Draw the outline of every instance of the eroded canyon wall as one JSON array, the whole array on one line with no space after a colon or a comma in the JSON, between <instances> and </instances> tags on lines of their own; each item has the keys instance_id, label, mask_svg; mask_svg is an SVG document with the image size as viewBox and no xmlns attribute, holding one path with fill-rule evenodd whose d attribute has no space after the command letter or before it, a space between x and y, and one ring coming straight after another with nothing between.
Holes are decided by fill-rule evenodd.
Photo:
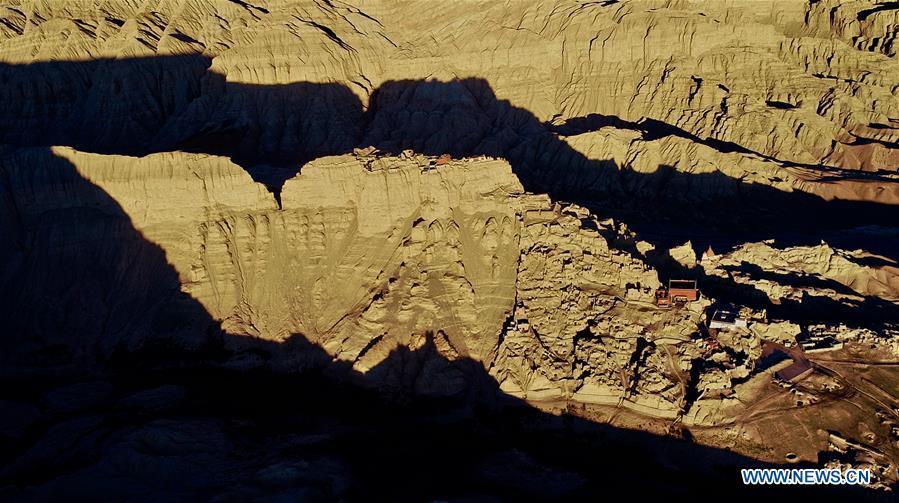
<instances>
[{"instance_id":1,"label":"eroded canyon wall","mask_svg":"<svg viewBox=\"0 0 899 503\"><path fill-rule=\"evenodd\" d=\"M0 10L0 185L3 233L4 316L12 320L7 353L89 358L160 337L196 349L225 332L235 348L251 340L282 342L299 335L362 372L374 369L399 347L418 348L429 336L444 359L471 359L488 370L510 394L545 398L570 397L604 403L639 394L670 414L686 400L683 380L699 350L685 343L695 335L703 305L677 313L653 311L650 302L660 279L651 255L660 240L641 241L622 224L636 215L660 234L680 225L710 231L787 225L800 229L817 218L885 225L896 222L899 71L895 57L896 8L885 2L475 2L182 1L105 3L13 0ZM809 273L831 275L865 295L894 296L892 273L873 266L816 266ZM449 393L462 387L456 379L436 379L420 386ZM760 247L745 260L770 264ZM456 160L432 166L442 153Z\"/></svg>"}]
</instances>

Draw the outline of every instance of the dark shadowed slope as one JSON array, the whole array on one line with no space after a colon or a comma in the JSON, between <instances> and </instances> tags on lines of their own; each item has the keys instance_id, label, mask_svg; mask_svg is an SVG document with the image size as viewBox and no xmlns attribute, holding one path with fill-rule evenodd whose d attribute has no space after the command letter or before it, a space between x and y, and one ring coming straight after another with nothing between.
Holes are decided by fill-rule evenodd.
<instances>
[{"instance_id":1,"label":"dark shadowed slope","mask_svg":"<svg viewBox=\"0 0 899 503\"><path fill-rule=\"evenodd\" d=\"M23 65L0 64L0 80L7 89L6 96L15 100L0 119L0 142L16 145L65 145L88 151L138 155L151 152L181 150L230 156L277 193L285 180L293 176L301 163L323 156L350 152L353 148L373 145L385 152L397 153L404 149L435 155L448 153L456 157L486 155L507 158L528 190L588 206L601 215L618 218L645 232L645 238L663 247L693 237L695 241L719 240L731 245L767 237L790 238L797 244L817 244L821 232L870 225L893 226L899 215L896 205L824 199L806 192L789 192L732 178L722 172L689 174L661 165L653 173L640 173L618 166L614 161L587 159L558 136L590 130L605 125L640 131L647 140L673 134L703 144L709 142L657 121L630 123L613 117L593 116L572 119L560 127L540 123L533 114L496 97L486 80L474 78L449 81L386 81L371 94L367 111L358 96L341 84L294 83L280 86L261 86L225 82L222 76L208 70L209 58L194 55L80 62L46 62ZM713 149L757 155L737 145L714 145ZM899 250L880 248L879 252L898 257Z\"/></svg>"},{"instance_id":2,"label":"dark shadowed slope","mask_svg":"<svg viewBox=\"0 0 899 503\"><path fill-rule=\"evenodd\" d=\"M17 150L15 145L70 145L86 150L135 154L176 148L231 155L252 172L261 164L280 165L372 143L389 152L411 147L424 153L485 154L507 157L529 189L591 206L624 219L654 216L626 203L636 196L664 201L672 187L694 187L715 205L732 208L735 194L743 199L735 218L749 218L753 211L779 215L785 228L816 212L858 211L875 222L890 223L895 209L867 203L828 203L816 198L743 185L720 174L709 180L662 169L654 176L620 172L613 163L584 159L526 112L496 98L484 81L386 83L380 88L368 113L342 85L298 84L274 88L229 84L204 70L209 61L188 57L76 63L62 62L0 67L0 83L23 92L17 112L0 120L0 137L6 145L0 161L0 231L10 238L0 242L0 319L6 320L2 342L3 424L0 494L4 499L252 499L280 495L296 499L412 499L503 497L557 499L561 494L591 499L616 490L651 496L742 493L737 468L758 464L750 458L680 440L594 424L572 416L546 414L502 394L480 365L467 360L448 361L435 351L429 338L418 351L398 350L363 376L335 363L300 334L282 344L249 340L237 345L195 300L180 291L178 278L159 247L144 240L115 201L47 149ZM414 397L440 374L457 376L466 382L463 394L438 401ZM442 114L435 129L403 115L408 108ZM271 361L293 360L297 374L277 374L268 369ZM25 93L54 81L56 99ZM688 225L695 220L676 213L667 215L672 224ZM21 198L26 183L39 188L34 199ZM879 497L875 492L845 490L849 497ZM10 156L27 156L21 168L11 169ZM101 305L104 316L88 315Z\"/></svg>"},{"instance_id":3,"label":"dark shadowed slope","mask_svg":"<svg viewBox=\"0 0 899 503\"><path fill-rule=\"evenodd\" d=\"M4 264L26 264L34 255L34 246L50 247L57 232L72 233L62 241L76 246L50 254L39 267L16 267L15 281L38 286L31 303L16 305L22 320L4 337L2 462L0 492L7 499L22 501L56 499L262 498L427 500L438 498L589 498L622 490L637 496L688 496L718 491L760 492L740 487L737 468L761 465L747 457L681 440L595 424L573 416L545 414L501 393L480 364L464 359L449 362L436 351L431 333L418 350L399 349L365 375L356 373L298 335L281 344L256 340L232 341L198 303L178 290L176 275L157 246L144 241L112 198L77 175L73 166L49 153L32 157L32 173L6 173L6 180L41 179L47 186L31 203L46 208L44 219L3 223L18 230L17 246L4 246ZM31 340L39 320L50 322L63 313L77 313L73 302L105 304L108 313L102 326L93 326L94 320L81 320L58 340ZM420 397L439 377L453 375L467 383L460 394L439 399ZM53 211L92 213L65 230L53 220ZM40 275L66 276L65 289L40 289ZM823 493L875 499L881 494L854 490L819 489ZM267 370L268 362L291 360L298 372L286 374ZM4 184L5 199L20 203ZM87 195L74 201L65 197L66 192ZM102 257L86 269L86 256ZM17 291L4 291L5 307ZM247 371L237 362L256 361ZM238 353L225 347L245 347Z\"/></svg>"}]
</instances>

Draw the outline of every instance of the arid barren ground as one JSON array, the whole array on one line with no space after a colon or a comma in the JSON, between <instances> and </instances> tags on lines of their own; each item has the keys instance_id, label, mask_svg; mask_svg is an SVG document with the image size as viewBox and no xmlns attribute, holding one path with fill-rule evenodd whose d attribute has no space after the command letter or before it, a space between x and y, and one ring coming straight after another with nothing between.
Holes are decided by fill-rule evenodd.
<instances>
[{"instance_id":1,"label":"arid barren ground","mask_svg":"<svg viewBox=\"0 0 899 503\"><path fill-rule=\"evenodd\" d=\"M895 1L554 1L5 0L0 9L0 500L475 500L595 498L604 491L667 496L745 494L740 467L870 468L874 481L865 487L768 488L774 494L816 494L888 500L899 479L899 8Z\"/></svg>"}]
</instances>

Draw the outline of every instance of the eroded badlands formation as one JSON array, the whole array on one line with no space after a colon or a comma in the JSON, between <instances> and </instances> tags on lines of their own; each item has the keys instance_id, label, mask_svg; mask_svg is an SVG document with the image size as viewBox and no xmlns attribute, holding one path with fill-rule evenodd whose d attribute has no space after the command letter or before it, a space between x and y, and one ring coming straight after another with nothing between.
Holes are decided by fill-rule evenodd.
<instances>
[{"instance_id":1,"label":"eroded badlands formation","mask_svg":"<svg viewBox=\"0 0 899 503\"><path fill-rule=\"evenodd\" d=\"M0 359L10 380L87 368L103 373L111 362L150 351L237 372L322 370L363 386L487 402L512 397L549 411L729 448L754 459L873 467L881 485L895 483L899 444L897 381L899 301L899 62L896 58L899 15L895 2L625 1L593 2L267 1L88 2L11 0L0 8L0 317L5 320ZM88 392L90 407L54 407L54 379L41 378L39 404L19 395L0 396L6 408L23 411L0 432L14 453L5 477L33 477L55 453L54 442L32 445L48 427L106 403L131 385ZM816 370L802 384L775 385L764 344L811 348L823 340L832 351L811 358ZM679 309L659 309L655 291L677 277L699 280L701 298ZM710 316L726 307L743 310L749 328L709 334ZM61 478L29 495L39 498L69 487ZM344 495L332 479L323 497ZM152 472L128 474L146 483Z\"/></svg>"}]
</instances>

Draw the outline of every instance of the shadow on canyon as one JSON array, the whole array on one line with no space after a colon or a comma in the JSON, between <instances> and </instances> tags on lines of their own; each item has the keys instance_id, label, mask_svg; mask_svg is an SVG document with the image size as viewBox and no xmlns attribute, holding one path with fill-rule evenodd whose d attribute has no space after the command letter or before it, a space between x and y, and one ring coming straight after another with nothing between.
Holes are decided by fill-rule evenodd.
<instances>
[{"instance_id":1,"label":"shadow on canyon","mask_svg":"<svg viewBox=\"0 0 899 503\"><path fill-rule=\"evenodd\" d=\"M257 498L305 487L304 499L453 499L595 497L610 491L659 496L714 494L716 490L882 497L880 493L851 488L746 488L740 484L738 468L764 465L752 458L681 439L618 428L576 416L576 409L547 414L503 393L481 364L464 358L449 361L433 348L441 333L423 334L418 349L398 348L365 375L331 359L316 343L298 334L281 344L225 333L201 304L180 290L180 279L161 249L141 236L117 202L78 174L76 168L44 147L56 143L86 150L134 155L173 147L232 156L244 166L269 163L277 171L291 158L275 141L269 150L257 149L269 132L256 130L245 114L272 106L290 116L281 99L316 108L318 115L278 123L299 133L297 159L351 151L354 146L372 144L389 153L409 148L428 154L491 155L508 158L528 190L593 207L603 215L654 217L661 204L688 204L677 197L685 187L701 188L710 180L737 188L740 195L761 204L761 211L779 214L785 225L803 225L796 213L859 211L885 224L894 209L866 203L836 203L741 184L722 175L685 175L669 170L653 175L622 172L611 163L586 159L552 134L529 113L494 97L483 80L388 83L378 89L367 112L349 90L336 84L296 84L268 87L227 84L205 70L208 60L186 57L148 61L58 62L0 68L0 85L38 84L53 76L74 75L58 67L74 64L92 107L109 91L129 97L122 106L140 106L148 120L144 132L100 122L107 110L99 109L93 119L40 108L23 97L16 117L3 117L0 135L7 144L40 147L22 152L12 147L1 156L25 156L0 170L0 224L8 238L0 248L0 318L6 320L2 347L4 417L0 496L145 498L170 492L203 497ZM67 399L61 408L46 397L69 384L106 382L100 397ZM173 384L185 395L179 400L146 399L135 409L133 396ZM108 90L89 89L93 64L122 77ZM235 102L198 105L200 89L221 85ZM357 136L336 137L317 120L353 120ZM171 88L155 85L147 69L193 78ZM433 129L403 109L414 103L442 116ZM291 463L301 473L272 479L266 475L276 463ZM617 200L651 197L646 209L620 209ZM676 211L657 218L688 227L696 220ZM731 195L708 193L707 208L724 207ZM193 107L207 113L198 119L167 117ZM149 144L125 148L118 143L125 138L154 138ZM26 405L37 411L29 422L8 427L28 414L12 414ZM210 430L222 431L224 440L200 442ZM168 139L173 130L191 130L190 136ZM37 198L20 198L26 184ZM24 486L41 486L23 495L16 492ZM78 93L64 92L60 96L77 101Z\"/></svg>"},{"instance_id":2,"label":"shadow on canyon","mask_svg":"<svg viewBox=\"0 0 899 503\"><path fill-rule=\"evenodd\" d=\"M893 227L899 218L899 206L869 202L826 199L801 191L785 192L770 186L745 182L722 173L687 173L662 165L652 172L637 172L610 159L590 159L568 145L562 138L608 126L635 131L648 140L675 135L718 150L765 158L737 144L693 135L676 126L648 118L637 122L596 114L573 118L560 125L544 124L530 112L496 96L486 79L468 78L444 82L429 80L387 81L374 89L356 82L353 89L342 84L301 82L278 85L253 85L225 81L225 77L209 69L212 60L200 55L74 62L58 61L20 65L0 64L0 85L16 91L14 99L0 110L0 142L15 145L66 145L86 151L135 155L176 150L229 156L278 196L284 181L296 174L301 164L319 157L352 152L354 148L374 146L384 153L397 154L406 149L429 155L451 154L454 158L484 155L507 159L527 190L589 207L601 217L613 217L642 232L640 237L664 248L692 239L699 250L712 243L719 250L767 238L778 238L796 244L819 244L822 233L864 226ZM860 246L893 259L899 258L898 241L861 236ZM359 96L369 96L367 107Z\"/></svg>"},{"instance_id":3,"label":"shadow on canyon","mask_svg":"<svg viewBox=\"0 0 899 503\"><path fill-rule=\"evenodd\" d=\"M697 280L703 296L714 299L717 305L745 306L757 311L765 311L769 319L787 321L804 326L828 323L841 324L855 328L867 328L881 333L884 324L899 323L899 306L892 302L873 295L862 295L845 285L834 280L813 275L793 272L779 272L764 270L758 265L743 261L739 266L721 266L727 277L706 273L702 267L689 269L674 260L664 251L648 253L647 262L655 268L663 278L689 278ZM799 291L775 303L756 283L764 281ZM810 293L802 289L809 289L823 291L820 295ZM741 276L743 280L736 280L735 275Z\"/></svg>"},{"instance_id":4,"label":"shadow on canyon","mask_svg":"<svg viewBox=\"0 0 899 503\"><path fill-rule=\"evenodd\" d=\"M422 334L415 349L399 347L364 375L328 355L320 346L299 334L279 343L225 333L198 302L180 290L178 273L167 263L164 250L142 238L120 206L101 189L80 177L69 162L44 149L29 151L30 164L16 163L21 172L4 171L4 214L10 218L10 206L37 205L43 212L21 212L16 239L2 249L6 287L0 296L5 328L0 406L6 410L0 442L0 494L21 501L64 498L160 498L172 496L252 500L280 495L297 499L484 500L515 498L542 500L623 492L637 496L688 496L738 490L745 494L797 492L879 500L886 495L857 488L765 488L741 486L738 468L775 466L733 452L692 443L690 432L672 422L668 436L620 428L578 416L577 406L546 413L502 392L480 363L464 358L449 360L435 349L442 332ZM34 201L17 200L12 179L45 185ZM41 410L15 434L10 427L25 403Z\"/></svg>"}]
</instances>

